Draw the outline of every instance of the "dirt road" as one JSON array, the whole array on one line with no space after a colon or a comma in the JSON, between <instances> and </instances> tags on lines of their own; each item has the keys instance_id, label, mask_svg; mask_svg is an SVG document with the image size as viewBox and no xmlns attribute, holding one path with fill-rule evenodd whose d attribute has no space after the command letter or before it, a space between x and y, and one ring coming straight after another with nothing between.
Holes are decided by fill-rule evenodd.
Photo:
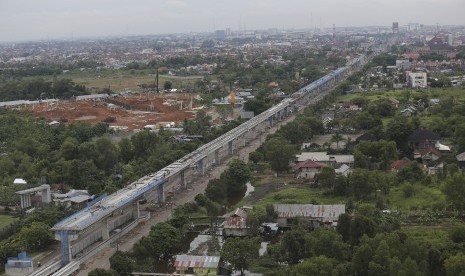
<instances>
[{"instance_id":1,"label":"dirt road","mask_svg":"<svg viewBox=\"0 0 465 276\"><path fill-rule=\"evenodd\" d=\"M192 187L176 195L173 200L177 205L181 205L185 203L194 201L196 195L204 192L210 179L219 178L220 174L226 169L230 160L235 159L240 159L247 162L249 153L255 151L265 139L267 134L272 134L284 123L294 120L294 115L292 115L267 131L259 136L248 145L242 148L235 154L230 157L221 165L216 167L210 172L209 176L205 176L192 183ZM139 225L118 241L119 250L123 251L127 251L131 250L134 244L144 236L148 236L151 226L159 222L166 221L171 218L172 211L171 207L152 213L151 219ZM99 268L110 269L109 257L113 255L116 250L115 248L107 248L99 253L93 258L84 264L77 275L80 276L84 276L94 269Z\"/></svg>"}]
</instances>

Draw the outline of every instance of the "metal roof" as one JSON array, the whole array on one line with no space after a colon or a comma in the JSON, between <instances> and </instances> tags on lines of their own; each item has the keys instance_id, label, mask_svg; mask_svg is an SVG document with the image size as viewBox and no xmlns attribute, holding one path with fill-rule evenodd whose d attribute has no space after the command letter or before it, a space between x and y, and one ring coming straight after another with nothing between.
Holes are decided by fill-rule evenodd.
<instances>
[{"instance_id":1,"label":"metal roof","mask_svg":"<svg viewBox=\"0 0 465 276\"><path fill-rule=\"evenodd\" d=\"M220 260L220 257L216 256L203 256L181 255L177 255L174 263L174 267L179 268L177 267L184 268L210 268L214 269L218 268Z\"/></svg>"},{"instance_id":2,"label":"metal roof","mask_svg":"<svg viewBox=\"0 0 465 276\"><path fill-rule=\"evenodd\" d=\"M334 161L338 163L354 163L354 156L352 155L329 155L325 152L304 152L299 155L296 155L298 163L299 162L303 162L307 160L311 160L317 162L330 162L332 157L333 159L334 157Z\"/></svg>"},{"instance_id":3,"label":"metal roof","mask_svg":"<svg viewBox=\"0 0 465 276\"><path fill-rule=\"evenodd\" d=\"M339 205L324 205L302 204L274 204L274 209L278 216L284 218L297 218L301 217L314 218L318 218L324 221L331 221L338 220L339 215L345 213L345 205L341 204Z\"/></svg>"}]
</instances>

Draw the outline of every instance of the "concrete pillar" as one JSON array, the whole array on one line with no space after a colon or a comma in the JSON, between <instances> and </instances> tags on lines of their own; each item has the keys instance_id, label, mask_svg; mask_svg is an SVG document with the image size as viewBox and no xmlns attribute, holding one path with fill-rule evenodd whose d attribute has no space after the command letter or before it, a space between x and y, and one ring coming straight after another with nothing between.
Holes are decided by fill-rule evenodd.
<instances>
[{"instance_id":1,"label":"concrete pillar","mask_svg":"<svg viewBox=\"0 0 465 276\"><path fill-rule=\"evenodd\" d=\"M60 230L59 233L61 244L60 248L61 250L61 265L64 266L70 262L70 258L71 254L70 249L70 244L68 231L64 230Z\"/></svg>"},{"instance_id":2,"label":"concrete pillar","mask_svg":"<svg viewBox=\"0 0 465 276\"><path fill-rule=\"evenodd\" d=\"M219 149L217 149L217 151L216 149L214 153L215 159L215 165L217 165L217 167L220 163L219 153Z\"/></svg>"},{"instance_id":3,"label":"concrete pillar","mask_svg":"<svg viewBox=\"0 0 465 276\"><path fill-rule=\"evenodd\" d=\"M273 125L273 116L270 116L268 120L269 120L269 127L271 128Z\"/></svg>"},{"instance_id":4,"label":"concrete pillar","mask_svg":"<svg viewBox=\"0 0 465 276\"><path fill-rule=\"evenodd\" d=\"M185 176L185 172L183 169L180 173L180 178L181 188L185 188L186 187Z\"/></svg>"},{"instance_id":5,"label":"concrete pillar","mask_svg":"<svg viewBox=\"0 0 465 276\"><path fill-rule=\"evenodd\" d=\"M102 238L104 241L109 239L109 232L110 234L109 227L109 221L108 223L109 218L107 218L105 222L105 227L103 227L102 232Z\"/></svg>"},{"instance_id":6,"label":"concrete pillar","mask_svg":"<svg viewBox=\"0 0 465 276\"><path fill-rule=\"evenodd\" d=\"M164 194L164 184L162 184L157 187L158 201L158 203L163 203L165 201Z\"/></svg>"},{"instance_id":7,"label":"concrete pillar","mask_svg":"<svg viewBox=\"0 0 465 276\"><path fill-rule=\"evenodd\" d=\"M197 170L199 174L199 175L203 175L204 173L203 163L203 159L202 159L198 161L197 164Z\"/></svg>"},{"instance_id":8,"label":"concrete pillar","mask_svg":"<svg viewBox=\"0 0 465 276\"><path fill-rule=\"evenodd\" d=\"M228 144L228 154L231 155L233 154L233 141L229 141Z\"/></svg>"}]
</instances>

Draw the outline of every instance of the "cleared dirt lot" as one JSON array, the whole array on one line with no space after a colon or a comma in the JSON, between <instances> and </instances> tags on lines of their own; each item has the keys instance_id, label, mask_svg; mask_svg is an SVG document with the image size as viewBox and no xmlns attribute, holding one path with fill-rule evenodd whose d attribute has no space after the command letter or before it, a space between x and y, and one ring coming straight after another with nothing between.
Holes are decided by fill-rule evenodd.
<instances>
[{"instance_id":1,"label":"cleared dirt lot","mask_svg":"<svg viewBox=\"0 0 465 276\"><path fill-rule=\"evenodd\" d=\"M115 118L114 122L109 123L110 126L124 126L129 130L140 129L147 125L155 125L166 122L173 122L180 124L185 118L189 119L195 117L195 113L189 109L196 106L191 104L195 95L185 94L147 95L142 95L120 96L105 100L91 101L63 101L52 103L35 105L28 108L35 116L47 118L47 119L71 123L81 121L92 123L102 122L111 117Z\"/></svg>"}]
</instances>

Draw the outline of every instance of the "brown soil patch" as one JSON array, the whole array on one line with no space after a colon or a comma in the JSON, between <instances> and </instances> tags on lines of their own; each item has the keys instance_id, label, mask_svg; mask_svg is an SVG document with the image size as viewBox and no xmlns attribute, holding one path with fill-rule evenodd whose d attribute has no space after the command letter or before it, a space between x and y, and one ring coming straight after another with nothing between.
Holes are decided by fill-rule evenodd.
<instances>
[{"instance_id":1,"label":"brown soil patch","mask_svg":"<svg viewBox=\"0 0 465 276\"><path fill-rule=\"evenodd\" d=\"M140 129L147 125L156 125L163 122L175 122L179 125L185 118L189 119L195 117L195 112L189 111L188 109L192 96L186 95L171 95L167 96L157 95L152 95L148 97L143 95L137 95L128 97L117 97L107 101L77 101L59 102L51 104L41 104L29 107L28 110L36 116L46 118L50 120L64 121L70 123L81 121L92 123L103 122L106 118L111 117L117 118L115 122L108 124L112 126L126 126L129 130ZM109 102L117 106L109 106ZM180 110L182 104L183 109Z\"/></svg>"}]
</instances>

